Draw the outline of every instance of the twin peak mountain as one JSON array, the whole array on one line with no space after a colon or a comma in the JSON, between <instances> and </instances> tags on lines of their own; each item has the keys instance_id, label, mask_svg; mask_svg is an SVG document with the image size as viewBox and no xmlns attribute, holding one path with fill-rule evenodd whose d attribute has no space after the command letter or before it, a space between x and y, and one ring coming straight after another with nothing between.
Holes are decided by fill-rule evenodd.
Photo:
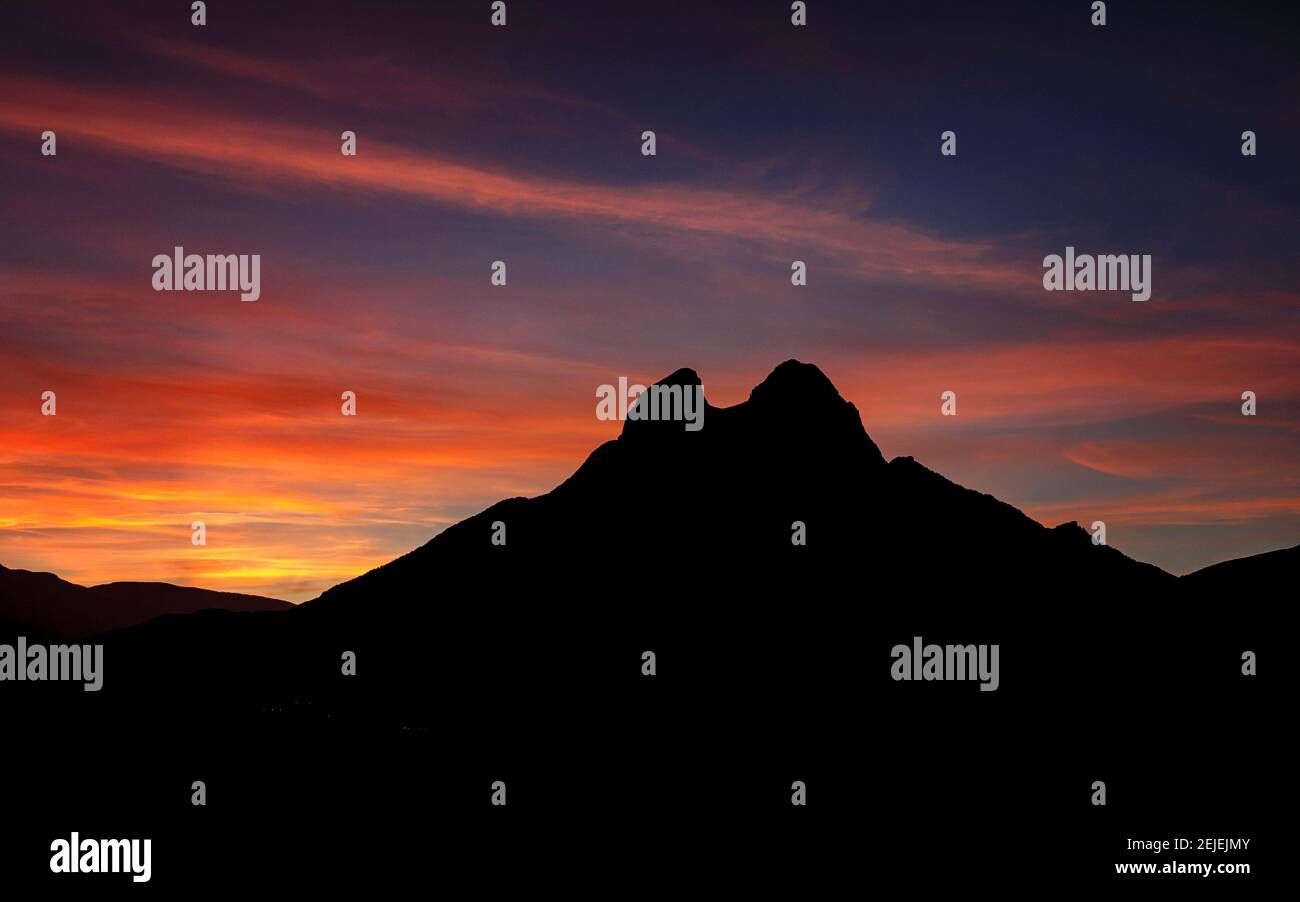
<instances>
[{"instance_id":1,"label":"twin peak mountain","mask_svg":"<svg viewBox=\"0 0 1300 902\"><path fill-rule=\"evenodd\" d=\"M885 591L968 593L981 588L1014 594L1074 594L1106 587L1170 587L1177 578L1101 544L1075 522L1048 529L994 497L960 487L906 456L887 461L864 428L859 414L817 367L790 359L779 366L738 405L721 409L705 403L704 428L692 433L673 420L628 420L618 438L598 446L574 474L545 496L506 499L444 531L425 545L369 573L330 589L304 608L361 608L361 599L405 599L424 586L478 580L481 593L545 591L554 585L577 597L619 596L696 604L710 595L762 597L787 590L804 596L822 586L856 584L862 598L877 598ZM692 388L701 384L694 370L680 369L656 384ZM493 532L504 532L505 544L492 544ZM793 541L801 523L803 544Z\"/></svg>"}]
</instances>

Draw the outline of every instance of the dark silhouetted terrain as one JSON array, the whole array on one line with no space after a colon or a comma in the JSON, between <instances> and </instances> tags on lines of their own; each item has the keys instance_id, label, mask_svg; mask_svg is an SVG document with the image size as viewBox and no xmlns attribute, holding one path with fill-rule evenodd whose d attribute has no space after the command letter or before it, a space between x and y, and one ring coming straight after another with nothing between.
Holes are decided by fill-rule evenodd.
<instances>
[{"instance_id":1,"label":"dark silhouetted terrain","mask_svg":"<svg viewBox=\"0 0 1300 902\"><path fill-rule=\"evenodd\" d=\"M1075 523L1046 528L996 498L958 486L909 457L885 461L852 406L814 365L784 362L739 406L708 409L699 433L676 421L630 422L552 493L505 500L446 530L421 547L289 611L169 614L105 635L105 684L97 694L62 686L5 687L11 718L45 743L82 749L87 737L132 736L125 747L96 740L97 763L122 781L85 800L81 783L66 787L48 829L67 830L58 810L121 810L145 792L140 824L188 824L186 836L242 838L246 871L275 873L289 855L368 875L367 863L395 856L423 862L436 835L439 862L481 861L509 830L513 850L529 850L562 819L573 848L609 861L709 848L721 835L801 868L840 866L864 854L859 824L871 819L870 859L921 872L940 850L949 874L1012 858L1037 879L1099 880L1126 836L1234 829L1256 833L1268 794L1255 750L1274 747L1270 681L1240 675L1247 648L1273 667L1279 610L1271 586L1294 570L1295 550L1217 566L1182 579L1098 545ZM917 636L929 643L1000 645L1000 689L982 694L974 682L894 682L890 649ZM164 856L177 873L209 864L202 843ZM509 829L486 802L495 779L510 784ZM189 809L188 781L202 777L222 807ZM808 780L811 807L791 817L790 782ZM1109 781L1111 806L1094 810L1087 801L1093 779ZM643 651L657 654L657 675L641 674ZM357 675L341 675L342 653L356 653ZM806 525L807 546L791 544L793 521ZM492 545L493 522L505 523L506 545ZM696 384L692 370L678 370L666 382ZM418 816L415 834L390 829Z\"/></svg>"},{"instance_id":2,"label":"dark silhouetted terrain","mask_svg":"<svg viewBox=\"0 0 1300 902\"><path fill-rule=\"evenodd\" d=\"M1295 576L1300 572L1300 544L1293 547L1214 564L1183 576L1180 580L1195 591L1231 593L1242 588L1268 592L1279 602L1283 603L1293 598Z\"/></svg>"}]
</instances>

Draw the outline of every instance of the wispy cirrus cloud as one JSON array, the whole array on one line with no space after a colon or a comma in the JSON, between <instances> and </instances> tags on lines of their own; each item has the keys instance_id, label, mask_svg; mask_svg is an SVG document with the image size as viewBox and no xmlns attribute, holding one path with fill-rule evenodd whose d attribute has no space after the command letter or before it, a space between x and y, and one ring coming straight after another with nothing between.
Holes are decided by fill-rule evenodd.
<instances>
[{"instance_id":1,"label":"wispy cirrus cloud","mask_svg":"<svg viewBox=\"0 0 1300 902\"><path fill-rule=\"evenodd\" d=\"M774 248L814 246L841 267L862 276L980 284L1025 289L1038 285L1039 274L1000 260L992 243L942 240L896 224L871 221L857 210L813 205L805 199L785 199L760 191L746 192L685 185L639 186L605 185L490 170L366 138L358 157L341 156L338 135L330 130L211 115L169 101L62 86L41 81L8 77L0 85L17 99L0 110L0 129L29 133L57 125L67 142L86 141L107 151L225 179L237 190L256 191L287 182L309 187L403 195L470 212L576 222L598 229L612 223L688 232L757 243Z\"/></svg>"}]
</instances>

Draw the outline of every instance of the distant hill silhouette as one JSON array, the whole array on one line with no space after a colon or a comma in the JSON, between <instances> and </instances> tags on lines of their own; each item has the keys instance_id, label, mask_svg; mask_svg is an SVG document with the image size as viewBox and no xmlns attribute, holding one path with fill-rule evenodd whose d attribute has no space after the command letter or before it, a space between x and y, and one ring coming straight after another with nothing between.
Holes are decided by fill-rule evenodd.
<instances>
[{"instance_id":1,"label":"distant hill silhouette","mask_svg":"<svg viewBox=\"0 0 1300 902\"><path fill-rule=\"evenodd\" d=\"M116 582L86 588L64 580L50 573L0 567L0 631L45 640L70 640L145 622L163 614L191 613L207 609L234 611L276 611L293 607L290 603L266 597L186 587L154 582Z\"/></svg>"}]
</instances>

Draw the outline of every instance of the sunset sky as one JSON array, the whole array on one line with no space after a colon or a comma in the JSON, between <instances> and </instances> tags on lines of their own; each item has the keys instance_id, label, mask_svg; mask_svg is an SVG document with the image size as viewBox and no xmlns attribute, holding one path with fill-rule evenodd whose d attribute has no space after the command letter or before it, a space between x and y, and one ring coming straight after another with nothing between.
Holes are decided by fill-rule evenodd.
<instances>
[{"instance_id":1,"label":"sunset sky","mask_svg":"<svg viewBox=\"0 0 1300 902\"><path fill-rule=\"evenodd\" d=\"M1045 524L1106 520L1111 545L1176 573L1300 542L1300 181L1293 32L1264 16L1112 3L1107 27L1090 27L1086 3L926 4L810 3L807 28L791 27L788 3L510 2L507 28L489 26L489 3L209 3L207 26L190 26L189 2L5 4L0 57L0 563L87 583L146 578L302 600L407 551L500 498L547 492L621 427L595 418L596 387L623 377L647 384L685 365L700 372L710 404L733 405L786 358L816 362L857 409L885 456L909 455L959 483L998 496ZM1151 254L1154 294L1143 304L1120 292L1044 292L1042 258L1070 245L1082 253ZM232 292L153 292L151 259L180 245L189 253L261 254L262 298L245 304ZM808 262L808 286L789 284L793 259ZM342 391L358 393L358 417L340 416ZM958 393L958 417L939 416L944 390ZM506 260L510 284L490 286L489 266ZM957 132L958 156L939 155L943 130ZM1258 133L1258 157L1239 153L1244 129ZM340 154L341 131L357 132L358 156ZM643 130L657 132L658 156L640 155ZM58 416L40 416L43 391L57 392ZM207 523L208 546L190 544L191 521ZM57 132L57 157L40 155L43 130ZM1244 390L1257 393L1259 416L1240 415Z\"/></svg>"}]
</instances>

